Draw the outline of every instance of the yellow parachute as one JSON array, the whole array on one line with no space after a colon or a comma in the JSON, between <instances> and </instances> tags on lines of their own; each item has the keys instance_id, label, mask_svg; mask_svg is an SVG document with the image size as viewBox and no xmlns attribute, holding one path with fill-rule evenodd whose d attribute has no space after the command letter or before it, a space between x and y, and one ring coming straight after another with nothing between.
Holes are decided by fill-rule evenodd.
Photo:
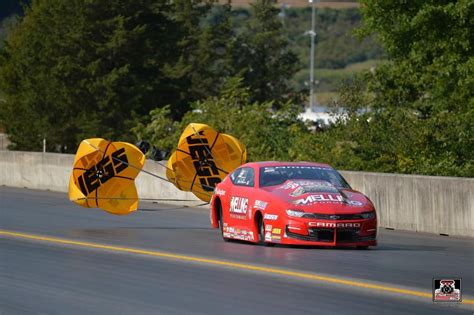
<instances>
[{"instance_id":1,"label":"yellow parachute","mask_svg":"<svg viewBox=\"0 0 474 315\"><path fill-rule=\"evenodd\" d=\"M74 160L73 169L69 183L69 199L79 205L84 207L95 208L100 208L110 213L118 215L124 215L137 210L138 206L138 196L134 181L136 177L143 167L145 160L144 154L135 146L131 144L123 142L111 142L101 138L84 139L80 144Z\"/></svg>"},{"instance_id":2,"label":"yellow parachute","mask_svg":"<svg viewBox=\"0 0 474 315\"><path fill-rule=\"evenodd\" d=\"M166 174L169 181L173 183L178 189L192 192L200 199L204 201L209 202L212 196L212 192L217 184L222 181L225 176L241 165L246 162L247 154L245 146L238 140L232 136L225 134L221 134L208 125L196 123L191 123L185 129L180 137L176 151L171 156L168 161Z\"/></svg>"}]
</instances>

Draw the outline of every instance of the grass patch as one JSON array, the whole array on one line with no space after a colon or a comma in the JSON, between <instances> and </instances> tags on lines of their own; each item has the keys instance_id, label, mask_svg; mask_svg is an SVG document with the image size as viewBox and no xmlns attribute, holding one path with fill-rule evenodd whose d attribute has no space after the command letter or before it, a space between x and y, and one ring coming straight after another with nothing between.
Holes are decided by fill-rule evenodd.
<instances>
[{"instance_id":1,"label":"grass patch","mask_svg":"<svg viewBox=\"0 0 474 315\"><path fill-rule=\"evenodd\" d=\"M356 73L375 67L385 61L381 60L370 60L353 64L341 69L315 69L316 90L318 93L329 92L334 92L338 91L342 84L344 82L353 78ZM293 79L293 87L298 90L309 89L309 69L303 69L296 73Z\"/></svg>"},{"instance_id":2,"label":"grass patch","mask_svg":"<svg viewBox=\"0 0 474 315\"><path fill-rule=\"evenodd\" d=\"M316 93L316 102L319 104L324 105L328 105L335 102L339 99L339 95L340 96L338 92L318 92L320 93Z\"/></svg>"}]
</instances>

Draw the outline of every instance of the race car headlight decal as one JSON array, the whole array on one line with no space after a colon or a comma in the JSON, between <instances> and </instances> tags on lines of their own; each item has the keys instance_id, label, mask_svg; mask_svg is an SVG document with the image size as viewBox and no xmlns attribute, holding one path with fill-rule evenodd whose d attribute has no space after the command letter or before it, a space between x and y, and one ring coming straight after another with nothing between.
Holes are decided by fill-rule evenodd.
<instances>
[{"instance_id":1,"label":"race car headlight decal","mask_svg":"<svg viewBox=\"0 0 474 315\"><path fill-rule=\"evenodd\" d=\"M286 212L288 216L293 217L302 217L305 213L304 211L300 210L295 210L287 209Z\"/></svg>"},{"instance_id":2,"label":"race car headlight decal","mask_svg":"<svg viewBox=\"0 0 474 315\"><path fill-rule=\"evenodd\" d=\"M370 211L372 212L367 212L361 213L361 217L364 219L371 219L375 218L376 214L375 216L375 211Z\"/></svg>"}]
</instances>

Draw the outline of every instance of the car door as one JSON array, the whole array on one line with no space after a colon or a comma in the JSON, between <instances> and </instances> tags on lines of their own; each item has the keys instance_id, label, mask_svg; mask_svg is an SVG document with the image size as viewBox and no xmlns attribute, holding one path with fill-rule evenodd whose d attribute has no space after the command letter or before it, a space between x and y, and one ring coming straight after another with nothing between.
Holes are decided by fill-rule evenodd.
<instances>
[{"instance_id":1,"label":"car door","mask_svg":"<svg viewBox=\"0 0 474 315\"><path fill-rule=\"evenodd\" d=\"M255 170L251 167L241 167L235 171L229 176L232 183L229 193L228 204L225 210L225 220L233 238L252 241L254 238L252 219L253 215L252 210L252 206L254 202L255 178Z\"/></svg>"}]
</instances>

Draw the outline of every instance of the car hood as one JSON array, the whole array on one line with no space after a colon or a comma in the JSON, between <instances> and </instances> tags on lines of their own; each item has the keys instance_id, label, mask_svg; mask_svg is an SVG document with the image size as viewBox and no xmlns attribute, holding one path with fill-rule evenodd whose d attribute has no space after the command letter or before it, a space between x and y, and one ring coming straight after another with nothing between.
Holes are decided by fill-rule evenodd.
<instances>
[{"instance_id":1,"label":"car hood","mask_svg":"<svg viewBox=\"0 0 474 315\"><path fill-rule=\"evenodd\" d=\"M326 181L312 180L288 180L280 185L266 187L262 188L273 196L288 204L287 205L288 209L299 209L307 212L328 214L359 213L373 210L373 207L369 199L361 193L350 189L344 189L338 188Z\"/></svg>"}]
</instances>

